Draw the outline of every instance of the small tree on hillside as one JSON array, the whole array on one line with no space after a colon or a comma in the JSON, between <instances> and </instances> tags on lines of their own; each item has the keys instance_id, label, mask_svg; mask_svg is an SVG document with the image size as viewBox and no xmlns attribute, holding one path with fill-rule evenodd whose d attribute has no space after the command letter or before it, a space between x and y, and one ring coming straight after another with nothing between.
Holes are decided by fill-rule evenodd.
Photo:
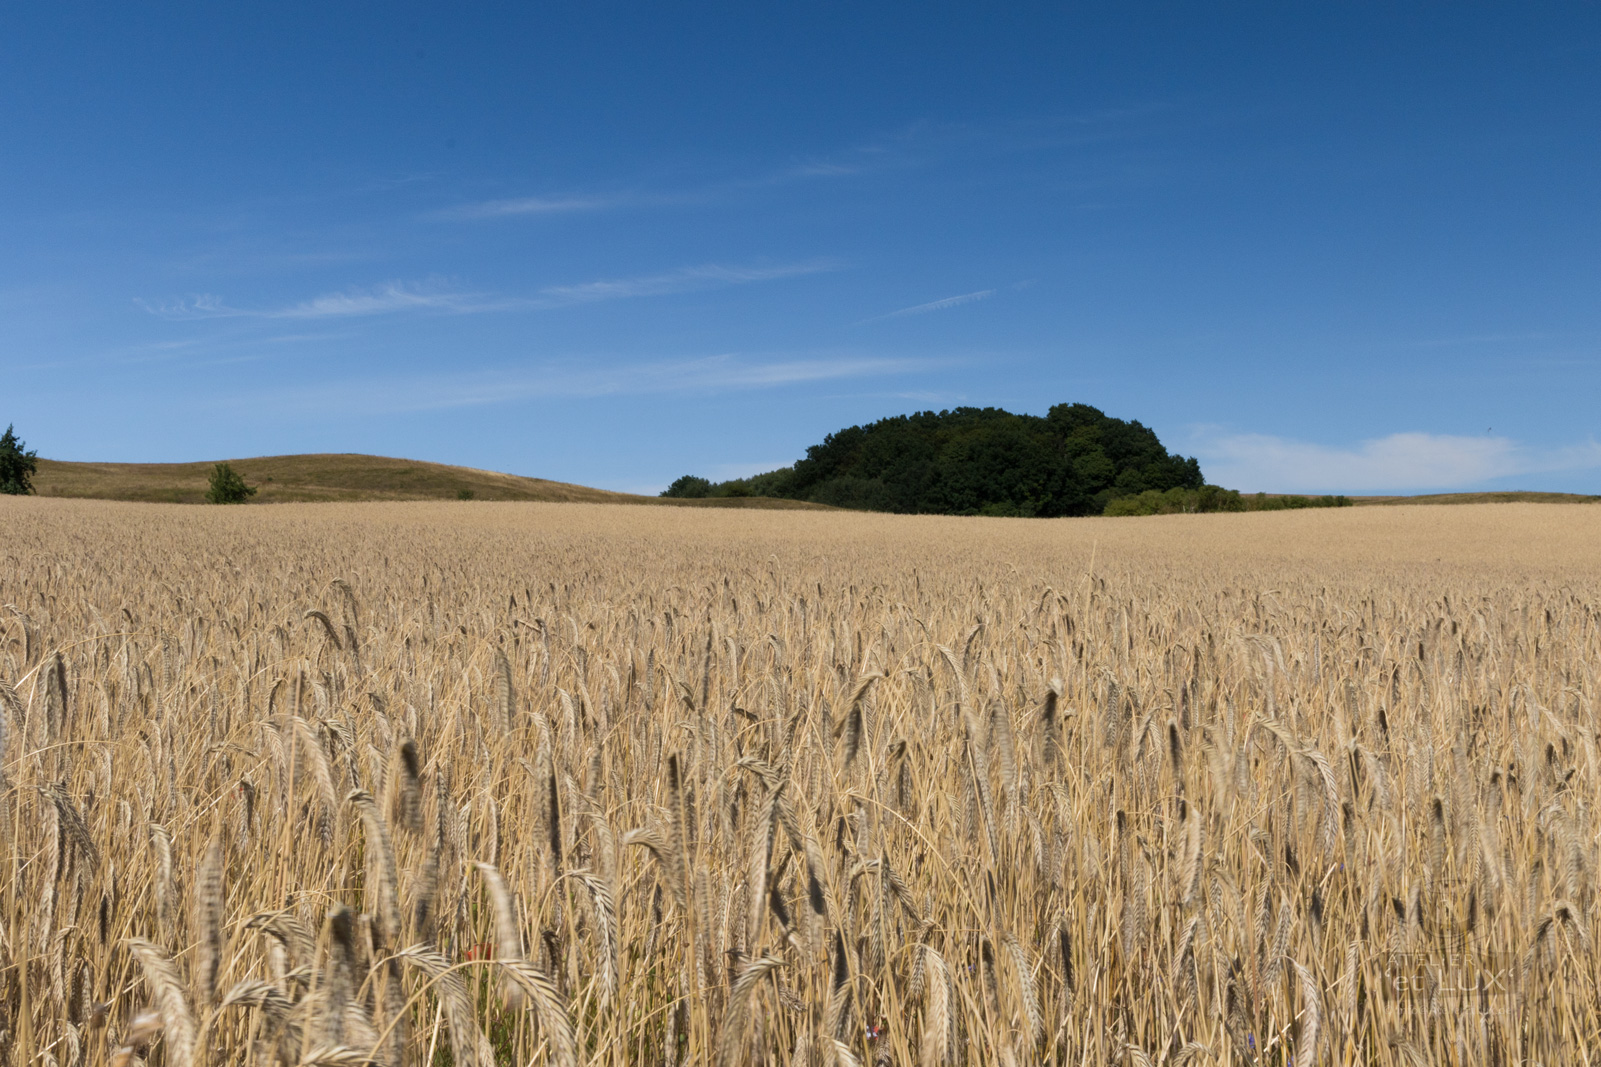
<instances>
[{"instance_id":1,"label":"small tree on hillside","mask_svg":"<svg viewBox=\"0 0 1601 1067\"><path fill-rule=\"evenodd\" d=\"M13 425L8 425L4 435L0 437L0 494L25 495L33 492L31 478L37 471L37 452L26 450L25 443L16 436Z\"/></svg>"},{"instance_id":2,"label":"small tree on hillside","mask_svg":"<svg viewBox=\"0 0 1601 1067\"><path fill-rule=\"evenodd\" d=\"M210 477L210 486L206 497L207 503L218 504L233 504L242 503L257 491L254 487L248 486L240 475L227 462L215 464Z\"/></svg>"}]
</instances>

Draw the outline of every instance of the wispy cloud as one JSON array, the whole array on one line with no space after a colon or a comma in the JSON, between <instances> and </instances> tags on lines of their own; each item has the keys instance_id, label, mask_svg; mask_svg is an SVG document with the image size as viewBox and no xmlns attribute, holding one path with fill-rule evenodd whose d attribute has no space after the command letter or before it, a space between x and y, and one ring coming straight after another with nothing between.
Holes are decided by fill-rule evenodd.
<instances>
[{"instance_id":1,"label":"wispy cloud","mask_svg":"<svg viewBox=\"0 0 1601 1067\"><path fill-rule=\"evenodd\" d=\"M531 190L526 194L444 204L419 216L441 222L494 223L613 211L702 208L784 193L788 189L968 163L989 169L1002 160L1006 174L1033 173L1036 168L1012 166L1018 160L1070 152L1066 161L1039 168L1053 184L1080 200L1095 193L1080 209L1105 208L1103 193L1150 185L1170 172L1156 146L1182 115L1163 102L1140 106L992 123L918 121L816 157L804 157L718 174L707 170L697 175L622 177L593 189Z\"/></svg>"},{"instance_id":2,"label":"wispy cloud","mask_svg":"<svg viewBox=\"0 0 1601 1067\"><path fill-rule=\"evenodd\" d=\"M685 267L661 274L545 288L533 299L536 306L553 307L603 300L663 295L768 281L838 270L841 266L835 261L816 260L807 262L764 267L727 267L716 265Z\"/></svg>"},{"instance_id":3,"label":"wispy cloud","mask_svg":"<svg viewBox=\"0 0 1601 1067\"><path fill-rule=\"evenodd\" d=\"M713 203L731 195L800 183L857 176L883 165L885 153L880 147L868 146L844 152L845 158L812 159L742 176L728 176L672 187L645 187L598 193L545 194L474 201L447 206L427 213L424 217L444 221L472 221L658 207L691 206Z\"/></svg>"},{"instance_id":4,"label":"wispy cloud","mask_svg":"<svg viewBox=\"0 0 1601 1067\"><path fill-rule=\"evenodd\" d=\"M864 142L843 146L825 156L807 158L735 174L672 185L646 184L601 192L547 193L457 203L426 213L428 219L465 222L615 210L702 205L753 192L812 182L868 176L887 171L932 166L955 157L984 158L1123 141L1148 135L1151 123L1172 110L1163 103L1018 120L995 124L943 123L921 120ZM1127 164L1108 174L1104 162L1085 172L1086 162L1079 162L1072 185L1085 189L1128 183Z\"/></svg>"},{"instance_id":5,"label":"wispy cloud","mask_svg":"<svg viewBox=\"0 0 1601 1067\"><path fill-rule=\"evenodd\" d=\"M493 305L480 294L460 292L439 281L417 283L393 281L370 287L346 289L277 308L249 308L230 305L216 294L200 294L174 302L153 304L141 300L135 302L158 317L174 320L230 318L319 319L368 316L423 309L463 312L492 309Z\"/></svg>"},{"instance_id":6,"label":"wispy cloud","mask_svg":"<svg viewBox=\"0 0 1601 1067\"><path fill-rule=\"evenodd\" d=\"M944 298L896 310L865 320L869 322L924 314L956 307L988 299L995 294L996 290L988 289Z\"/></svg>"},{"instance_id":7,"label":"wispy cloud","mask_svg":"<svg viewBox=\"0 0 1601 1067\"><path fill-rule=\"evenodd\" d=\"M275 346L290 346L340 340L350 337L350 332L329 330L277 334L242 331L236 328L224 328L207 334L180 339L148 342L87 357L83 362L119 365L134 365L148 363L169 363L183 365L200 365L194 361L222 358L221 353L248 350L255 353L273 350Z\"/></svg>"},{"instance_id":8,"label":"wispy cloud","mask_svg":"<svg viewBox=\"0 0 1601 1067\"><path fill-rule=\"evenodd\" d=\"M1601 444L1593 440L1560 448L1535 448L1501 436L1469 436L1420 433L1399 433L1341 448L1263 434L1201 435L1195 449L1210 482L1250 491L1313 492L1387 492L1463 489L1511 477L1601 469Z\"/></svg>"},{"instance_id":9,"label":"wispy cloud","mask_svg":"<svg viewBox=\"0 0 1601 1067\"><path fill-rule=\"evenodd\" d=\"M443 221L477 221L612 210L703 205L754 192L931 167L965 159L987 161L1052 150L1102 148L1093 158L1076 158L1066 183L1080 189L1127 185L1133 165L1121 154L1105 159L1106 147L1148 140L1174 115L1174 107L1160 101L1135 106L983 123L918 120L859 142L841 144L825 154L747 167L742 173L706 174L673 182L645 180L632 184L628 179L599 191L534 192L529 195L481 200L444 206L424 216ZM1148 181L1142 170L1134 179Z\"/></svg>"},{"instance_id":10,"label":"wispy cloud","mask_svg":"<svg viewBox=\"0 0 1601 1067\"><path fill-rule=\"evenodd\" d=\"M386 377L322 384L313 389L288 391L276 401L306 409L333 407L368 414L384 414L480 406L537 399L666 394L713 394L718 392L776 388L842 379L884 377L917 373L935 365L929 360L847 356L764 359L724 353L711 357L596 366L549 363L537 367L453 374L449 376Z\"/></svg>"},{"instance_id":11,"label":"wispy cloud","mask_svg":"<svg viewBox=\"0 0 1601 1067\"><path fill-rule=\"evenodd\" d=\"M413 285L391 282L368 289L353 289L327 294L268 313L266 317L285 319L318 319L378 315L422 309L467 312L493 309L493 303L480 294L457 292L435 285Z\"/></svg>"},{"instance_id":12,"label":"wispy cloud","mask_svg":"<svg viewBox=\"0 0 1601 1067\"><path fill-rule=\"evenodd\" d=\"M827 161L815 161L798 165L777 172L766 180L764 184L777 184L784 181L811 178L855 176L866 169L862 163L846 163Z\"/></svg>"},{"instance_id":13,"label":"wispy cloud","mask_svg":"<svg viewBox=\"0 0 1601 1067\"><path fill-rule=\"evenodd\" d=\"M432 217L448 220L474 220L521 216L554 215L593 211L627 204L632 198L617 196L530 196L517 198L497 199L458 205L433 212Z\"/></svg>"},{"instance_id":14,"label":"wispy cloud","mask_svg":"<svg viewBox=\"0 0 1601 1067\"><path fill-rule=\"evenodd\" d=\"M417 283L393 281L370 287L346 289L277 308L250 308L231 305L215 294L202 294L163 304L135 301L153 315L170 320L237 318L308 320L374 316L419 311L464 314L526 310L544 310L608 300L667 295L769 281L842 269L837 261L815 260L770 266L729 267L715 264L684 267L658 274L545 287L530 295L504 295L460 290L438 280Z\"/></svg>"}]
</instances>

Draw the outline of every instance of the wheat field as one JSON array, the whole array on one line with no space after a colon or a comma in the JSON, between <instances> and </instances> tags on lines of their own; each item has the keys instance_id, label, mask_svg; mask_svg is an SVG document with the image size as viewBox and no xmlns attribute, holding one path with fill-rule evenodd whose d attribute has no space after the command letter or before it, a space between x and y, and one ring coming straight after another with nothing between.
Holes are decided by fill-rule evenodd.
<instances>
[{"instance_id":1,"label":"wheat field","mask_svg":"<svg viewBox=\"0 0 1601 1067\"><path fill-rule=\"evenodd\" d=\"M0 901L0 1061L17 1064L731 1065L736 1064L1581 1064L1601 1059L1596 688L1601 646L1601 507L1513 505L1046 521L707 511L551 504L339 504L227 509L6 498L0 501Z\"/></svg>"}]
</instances>

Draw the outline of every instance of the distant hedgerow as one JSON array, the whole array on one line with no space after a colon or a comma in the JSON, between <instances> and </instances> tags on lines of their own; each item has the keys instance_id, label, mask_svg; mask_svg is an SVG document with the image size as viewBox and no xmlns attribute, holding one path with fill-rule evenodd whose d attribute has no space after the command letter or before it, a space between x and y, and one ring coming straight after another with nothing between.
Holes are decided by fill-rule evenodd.
<instances>
[{"instance_id":1,"label":"distant hedgerow","mask_svg":"<svg viewBox=\"0 0 1601 1067\"><path fill-rule=\"evenodd\" d=\"M1211 485L1204 485L1198 490L1172 489L1162 492L1152 491L1110 500L1103 513L1106 517L1215 512L1268 511L1352 506L1352 501L1344 495L1311 497L1294 495L1270 496L1264 493L1249 495Z\"/></svg>"}]
</instances>

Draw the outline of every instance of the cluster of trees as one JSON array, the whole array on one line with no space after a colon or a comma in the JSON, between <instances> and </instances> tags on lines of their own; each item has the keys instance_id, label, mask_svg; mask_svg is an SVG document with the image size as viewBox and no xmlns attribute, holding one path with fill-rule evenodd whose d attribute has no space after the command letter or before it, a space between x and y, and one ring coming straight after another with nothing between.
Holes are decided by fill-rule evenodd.
<instances>
[{"instance_id":1,"label":"cluster of trees","mask_svg":"<svg viewBox=\"0 0 1601 1067\"><path fill-rule=\"evenodd\" d=\"M996 408L965 408L892 417L832 433L793 466L747 478L717 483L688 474L672 484L663 496L770 496L885 512L1049 517L1102 514L1114 500L1176 490L1200 493L1207 487L1196 459L1168 453L1154 432L1137 422L1113 418L1085 404L1058 404L1043 417L1015 414Z\"/></svg>"}]
</instances>

